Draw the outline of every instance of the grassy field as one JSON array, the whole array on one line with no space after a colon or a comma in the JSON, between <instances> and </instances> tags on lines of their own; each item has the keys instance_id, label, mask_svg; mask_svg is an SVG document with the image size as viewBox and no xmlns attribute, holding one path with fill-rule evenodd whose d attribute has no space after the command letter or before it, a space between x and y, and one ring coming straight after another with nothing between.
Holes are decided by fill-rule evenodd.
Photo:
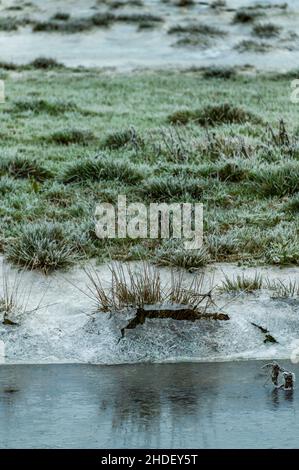
<instances>
[{"instance_id":1,"label":"grassy field","mask_svg":"<svg viewBox=\"0 0 299 470\"><path fill-rule=\"evenodd\" d=\"M23 67L2 64L1 78L5 80L6 102L0 105L1 121L0 205L1 249L10 261L46 271L66 267L81 259L95 257L101 262L109 257L126 260L144 258L163 264L184 266L189 270L214 261L234 261L285 265L299 263L298 221L299 197L299 128L298 117L299 105L290 103L290 80L295 76L251 76L228 70L136 72L125 75L83 69L73 70L53 65L49 68ZM185 252L179 244L145 240L116 240L104 243L95 236L93 218L96 202L116 202L118 194L126 194L128 202L187 201L204 202L205 251Z\"/></svg>"}]
</instances>

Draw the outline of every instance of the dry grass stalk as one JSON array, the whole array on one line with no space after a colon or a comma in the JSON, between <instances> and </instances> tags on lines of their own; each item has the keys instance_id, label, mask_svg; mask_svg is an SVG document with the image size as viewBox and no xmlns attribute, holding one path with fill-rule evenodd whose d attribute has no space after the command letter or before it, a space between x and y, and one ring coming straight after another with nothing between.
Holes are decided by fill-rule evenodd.
<instances>
[{"instance_id":1,"label":"dry grass stalk","mask_svg":"<svg viewBox=\"0 0 299 470\"><path fill-rule=\"evenodd\" d=\"M162 286L160 274L158 269L144 262L139 270L133 270L131 266L118 264L114 263L110 265L111 277L111 282L108 288L104 287L99 275L94 268L84 269L89 280L88 292L84 292L92 299L98 312L119 311L129 307L140 308L151 305L181 305L188 306L194 310L200 310L201 313L206 313L209 308L215 305L212 298L212 288L205 292L203 290L203 275L194 276L191 282L187 283L183 272L172 271L170 285Z\"/></svg>"}]
</instances>

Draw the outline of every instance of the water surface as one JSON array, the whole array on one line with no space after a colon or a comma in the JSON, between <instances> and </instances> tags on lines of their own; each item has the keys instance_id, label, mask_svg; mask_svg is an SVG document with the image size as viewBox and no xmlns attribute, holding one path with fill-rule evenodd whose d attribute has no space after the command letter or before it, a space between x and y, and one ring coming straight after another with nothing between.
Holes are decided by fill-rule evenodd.
<instances>
[{"instance_id":1,"label":"water surface","mask_svg":"<svg viewBox=\"0 0 299 470\"><path fill-rule=\"evenodd\" d=\"M273 389L269 384L265 386L265 376L261 374L262 361L210 363L150 364L111 366L79 365L4 365L0 367L0 448L206 448L294 448L299 447L299 400L298 389L291 392ZM299 375L299 367L283 362L284 366L290 368Z\"/></svg>"}]
</instances>

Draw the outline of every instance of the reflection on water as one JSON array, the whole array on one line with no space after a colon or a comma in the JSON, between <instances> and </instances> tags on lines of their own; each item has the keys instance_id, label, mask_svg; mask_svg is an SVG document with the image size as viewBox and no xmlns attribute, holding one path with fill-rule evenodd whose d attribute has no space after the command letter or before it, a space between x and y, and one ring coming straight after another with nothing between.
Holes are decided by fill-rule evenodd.
<instances>
[{"instance_id":1,"label":"reflection on water","mask_svg":"<svg viewBox=\"0 0 299 470\"><path fill-rule=\"evenodd\" d=\"M272 403L273 405L272 409L280 409L280 407L284 404L288 404L289 401L292 405L293 404L294 396L294 390L283 390L276 388L271 392Z\"/></svg>"},{"instance_id":2,"label":"reflection on water","mask_svg":"<svg viewBox=\"0 0 299 470\"><path fill-rule=\"evenodd\" d=\"M262 362L250 361L233 363L157 364L110 366L70 365L21 365L0 367L0 442L2 448L59 447L76 448L160 447L203 448L252 447L296 447L299 433L299 421L296 416L298 398L297 391L272 390L272 386L264 385L265 378L259 374ZM299 367L291 365L292 370L299 372Z\"/></svg>"}]
</instances>

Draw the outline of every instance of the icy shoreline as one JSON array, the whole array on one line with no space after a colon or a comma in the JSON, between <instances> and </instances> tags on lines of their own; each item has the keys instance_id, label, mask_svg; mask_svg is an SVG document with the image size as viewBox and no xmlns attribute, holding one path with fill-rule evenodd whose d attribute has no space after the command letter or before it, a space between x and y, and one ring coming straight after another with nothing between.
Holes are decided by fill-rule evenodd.
<instances>
[{"instance_id":1,"label":"icy shoreline","mask_svg":"<svg viewBox=\"0 0 299 470\"><path fill-rule=\"evenodd\" d=\"M269 292L263 290L257 294L227 295L216 295L216 304L231 317L229 321L214 321L202 320L194 323L169 319L147 319L145 324L127 332L125 338L120 341L120 330L127 322L130 317L130 313L124 315L94 314L94 307L90 299L79 291L85 289L87 280L83 269L75 268L71 272L47 277L35 272L26 272L22 274L22 290L27 298L26 313L19 317L19 326L0 325L0 340L5 352L1 359L2 363L12 364L23 363L72 363L117 364L149 362L194 362L225 361L255 359L288 359L296 356L296 348L299 353L299 299L272 299ZM219 285L225 274L232 276L245 272L249 276L258 271L270 279L299 280L299 268L243 268L229 264L219 264L205 270L205 282L209 285ZM268 330L278 343L264 343L265 335L251 323L259 325ZM96 267L104 283L109 281L109 269L107 265ZM161 273L166 283L170 275L168 270L162 268ZM16 270L9 267L9 276L15 276ZM34 310L40 303L40 309Z\"/></svg>"}]
</instances>

